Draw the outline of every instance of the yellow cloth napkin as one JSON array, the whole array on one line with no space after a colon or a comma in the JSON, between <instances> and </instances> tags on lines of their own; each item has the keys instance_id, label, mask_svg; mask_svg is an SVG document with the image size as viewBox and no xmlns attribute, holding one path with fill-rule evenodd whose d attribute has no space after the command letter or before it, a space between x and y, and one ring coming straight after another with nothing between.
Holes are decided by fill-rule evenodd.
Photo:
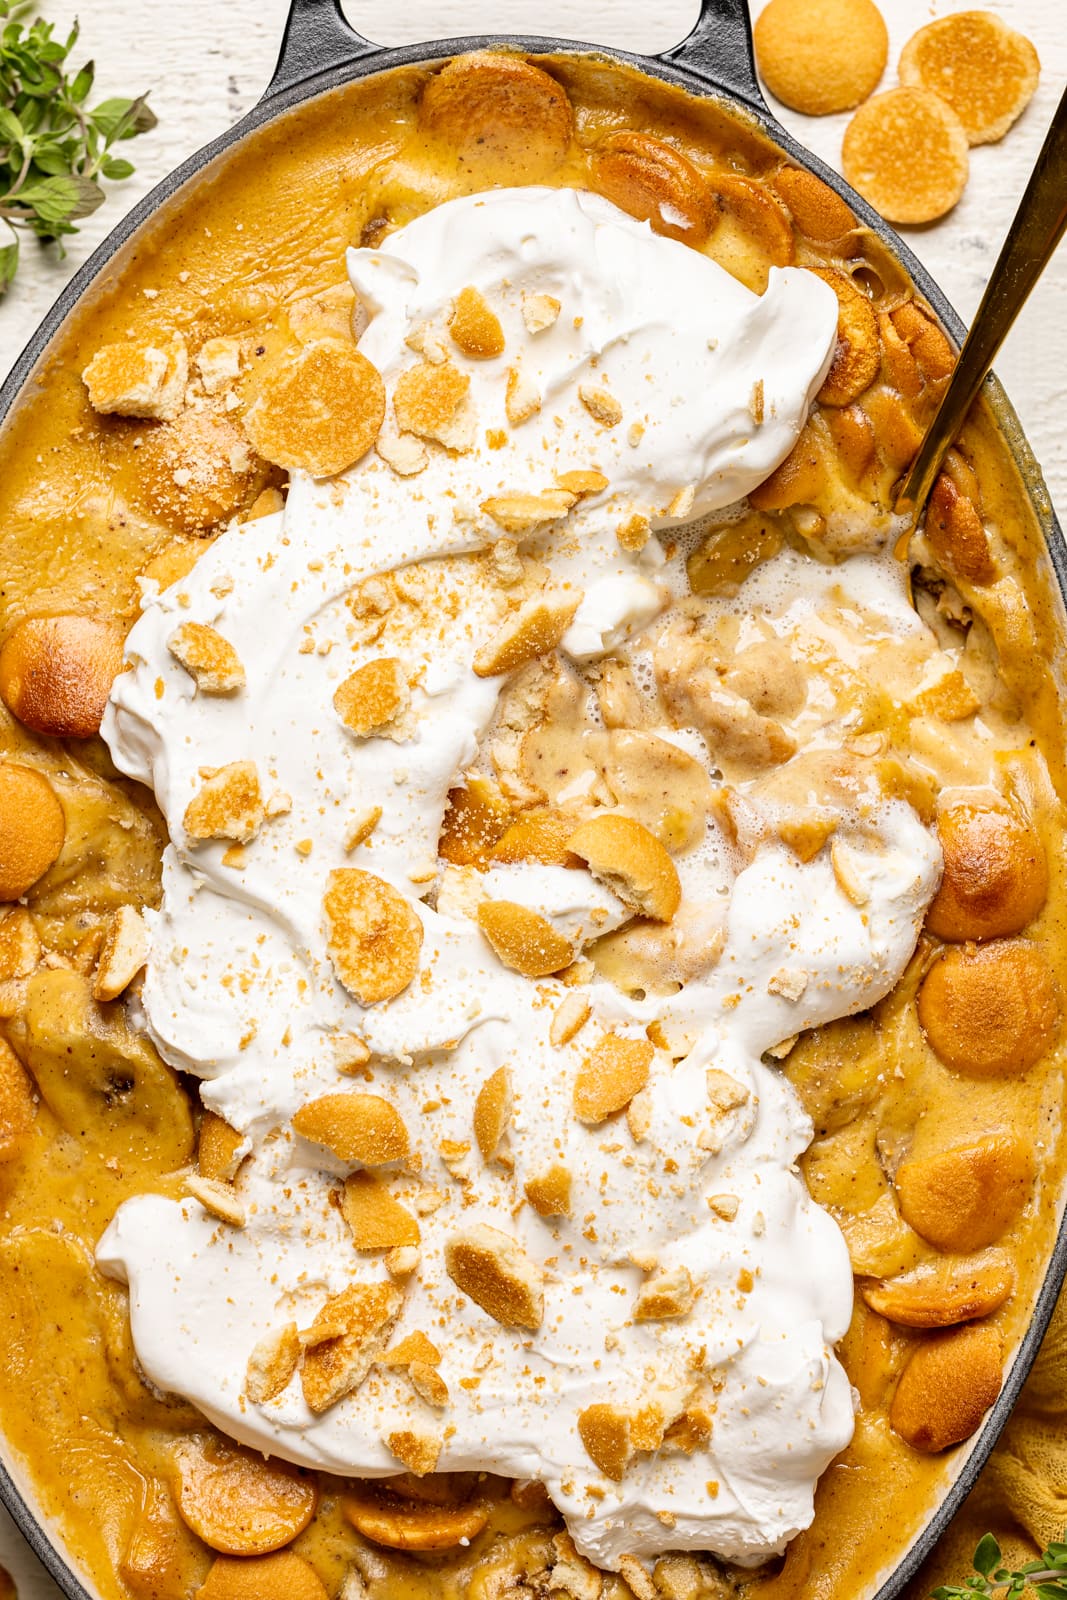
<instances>
[{"instance_id":1,"label":"yellow cloth napkin","mask_svg":"<svg viewBox=\"0 0 1067 1600\"><path fill-rule=\"evenodd\" d=\"M1033 1558L1050 1542L1063 1540L1067 1522L1067 1290L1057 1306L1040 1351L1011 1418L977 1484L908 1593L908 1600L921 1600L939 1583L961 1583L972 1571L971 1558L978 1540L989 1530L999 1539L1009 1568Z\"/></svg>"}]
</instances>

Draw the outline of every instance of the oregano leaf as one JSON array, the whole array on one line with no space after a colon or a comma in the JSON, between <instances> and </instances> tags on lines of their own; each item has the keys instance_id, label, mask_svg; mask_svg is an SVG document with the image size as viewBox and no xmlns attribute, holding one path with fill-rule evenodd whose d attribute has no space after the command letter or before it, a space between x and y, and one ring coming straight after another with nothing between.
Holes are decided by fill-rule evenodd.
<instances>
[{"instance_id":1,"label":"oregano leaf","mask_svg":"<svg viewBox=\"0 0 1067 1600\"><path fill-rule=\"evenodd\" d=\"M25 21L32 0L0 0L0 217L7 223L13 241L0 248L0 295L7 290L15 276L19 261L18 232L30 232L62 253L61 238L77 231L77 222L97 209L104 199L103 181L122 181L133 173L132 163L109 152L114 143L131 139L155 126L156 120L144 97L112 97L93 107L89 103L96 75L92 60L76 66L70 59L79 37L77 24L58 38L52 25L39 16Z\"/></svg>"}]
</instances>

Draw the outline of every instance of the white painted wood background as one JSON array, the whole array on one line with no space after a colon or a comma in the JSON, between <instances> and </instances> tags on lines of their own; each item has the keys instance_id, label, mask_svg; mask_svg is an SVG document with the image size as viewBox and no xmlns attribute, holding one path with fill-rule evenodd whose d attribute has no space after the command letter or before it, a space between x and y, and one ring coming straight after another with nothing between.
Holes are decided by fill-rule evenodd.
<instances>
[{"instance_id":1,"label":"white painted wood background","mask_svg":"<svg viewBox=\"0 0 1067 1600\"><path fill-rule=\"evenodd\" d=\"M81 0L38 0L45 16L65 27L79 13L84 54L97 60L99 95L149 91L160 127L128 148L138 170L130 181L114 187L108 204L84 225L62 262L26 243L22 268L13 289L0 304L0 374L8 367L69 275L127 208L185 156L239 118L258 99L271 74L289 0ZM972 178L964 198L950 217L928 228L907 230L907 238L966 320L974 311L1067 78L1067 37L1062 0L975 0L1028 33L1038 47L1043 69L1040 89L1023 117L1002 143L972 151ZM697 13L697 0L375 0L344 0L350 21L371 40L389 44L490 31L557 34L648 53L667 48L686 35ZM1067 509L1067 253L1066 244L1020 319L997 365L1041 463L1062 515ZM890 61L883 87L893 84L900 47L915 29L932 18L964 7L961 0L880 0L891 34ZM16 1579L22 1600L58 1600L58 1592L0 1511L0 1558ZM831 164L837 166L846 116L814 120L777 108L790 130ZM752 0L754 12L766 1Z\"/></svg>"}]
</instances>

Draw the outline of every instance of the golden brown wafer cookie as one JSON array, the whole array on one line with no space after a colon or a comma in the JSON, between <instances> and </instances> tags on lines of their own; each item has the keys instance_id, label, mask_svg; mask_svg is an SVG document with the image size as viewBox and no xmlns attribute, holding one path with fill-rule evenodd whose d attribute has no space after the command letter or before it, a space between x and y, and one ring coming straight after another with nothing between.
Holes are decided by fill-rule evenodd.
<instances>
[{"instance_id":1,"label":"golden brown wafer cookie","mask_svg":"<svg viewBox=\"0 0 1067 1600\"><path fill-rule=\"evenodd\" d=\"M943 18L922 27L905 45L898 65L901 84L925 88L941 96L955 111L972 146L1000 140L1026 107L1037 86L1041 64L1032 42L993 14L985 11L966 11Z\"/></svg>"},{"instance_id":2,"label":"golden brown wafer cookie","mask_svg":"<svg viewBox=\"0 0 1067 1600\"><path fill-rule=\"evenodd\" d=\"M630 214L642 220L648 220L655 231L701 248L715 220L715 210L705 176L686 156L662 140L642 131L619 129L609 133L591 157L591 170L594 188Z\"/></svg>"},{"instance_id":3,"label":"golden brown wafer cookie","mask_svg":"<svg viewBox=\"0 0 1067 1600\"><path fill-rule=\"evenodd\" d=\"M873 0L771 0L755 22L754 39L758 67L767 86L776 97L792 109L811 115L824 115L854 108L875 90L884 72L888 51L888 36L885 23Z\"/></svg>"},{"instance_id":4,"label":"golden brown wafer cookie","mask_svg":"<svg viewBox=\"0 0 1067 1600\"><path fill-rule=\"evenodd\" d=\"M330 477L346 469L368 452L379 433L385 414L385 389L380 375L370 362L352 346L335 339L322 339L303 345L289 360L262 379L255 399L243 421L248 440L263 458L289 470L302 469L317 477Z\"/></svg>"},{"instance_id":5,"label":"golden brown wafer cookie","mask_svg":"<svg viewBox=\"0 0 1067 1600\"><path fill-rule=\"evenodd\" d=\"M18 763L0 760L0 902L20 899L53 864L63 845L66 828L65 812L50 783L43 773Z\"/></svg>"},{"instance_id":6,"label":"golden brown wafer cookie","mask_svg":"<svg viewBox=\"0 0 1067 1600\"><path fill-rule=\"evenodd\" d=\"M486 182L518 181L516 174L523 171L525 182L533 182L554 170L564 158L573 130L573 112L565 91L546 71L516 55L499 51L483 51L457 56L426 82L419 109L419 125L452 147L461 162Z\"/></svg>"},{"instance_id":7,"label":"golden brown wafer cookie","mask_svg":"<svg viewBox=\"0 0 1067 1600\"><path fill-rule=\"evenodd\" d=\"M847 181L890 222L910 224L926 223L942 216L954 207L962 195L969 173L968 142L963 126L948 103L929 90L902 86L873 97L856 112L845 132L842 149L842 168Z\"/></svg>"},{"instance_id":8,"label":"golden brown wafer cookie","mask_svg":"<svg viewBox=\"0 0 1067 1600\"><path fill-rule=\"evenodd\" d=\"M819 241L836 241L857 225L847 204L817 176L802 169L787 166L782 168L771 181L773 188L787 206L798 228L811 239Z\"/></svg>"}]
</instances>

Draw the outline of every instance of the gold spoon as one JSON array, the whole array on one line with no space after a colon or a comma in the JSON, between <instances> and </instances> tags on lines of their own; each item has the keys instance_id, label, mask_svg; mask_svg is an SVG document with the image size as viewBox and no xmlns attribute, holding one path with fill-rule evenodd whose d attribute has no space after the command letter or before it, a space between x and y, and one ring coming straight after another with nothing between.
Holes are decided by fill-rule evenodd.
<instances>
[{"instance_id":1,"label":"gold spoon","mask_svg":"<svg viewBox=\"0 0 1067 1600\"><path fill-rule=\"evenodd\" d=\"M946 453L956 437L1002 343L1067 228L1067 90L1055 113L1029 182L948 385L896 501L896 510L909 516L912 526L916 525Z\"/></svg>"}]
</instances>

